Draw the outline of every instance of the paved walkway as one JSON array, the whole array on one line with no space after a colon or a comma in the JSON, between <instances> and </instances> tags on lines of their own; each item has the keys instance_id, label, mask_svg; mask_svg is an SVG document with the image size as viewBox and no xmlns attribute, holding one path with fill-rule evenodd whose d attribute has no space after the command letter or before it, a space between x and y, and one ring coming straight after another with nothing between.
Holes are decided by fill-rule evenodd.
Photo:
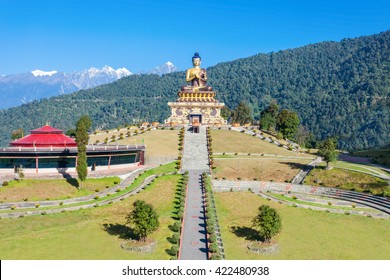
<instances>
[{"instance_id":1,"label":"paved walkway","mask_svg":"<svg viewBox=\"0 0 390 280\"><path fill-rule=\"evenodd\" d=\"M206 230L205 223L203 193L201 182L201 174L204 172L209 172L207 147L206 134L206 128L202 126L199 133L193 133L186 128L184 144L184 149L182 163L182 172L188 171L188 185L185 210L184 223L182 231L181 246L179 258L182 260L207 260L207 249Z\"/></svg>"},{"instance_id":2,"label":"paved walkway","mask_svg":"<svg viewBox=\"0 0 390 280\"><path fill-rule=\"evenodd\" d=\"M294 184L302 184L304 180L310 171L316 167L316 166L322 162L322 158L320 157L318 157L318 158L311 162L294 177L291 183Z\"/></svg>"}]
</instances>

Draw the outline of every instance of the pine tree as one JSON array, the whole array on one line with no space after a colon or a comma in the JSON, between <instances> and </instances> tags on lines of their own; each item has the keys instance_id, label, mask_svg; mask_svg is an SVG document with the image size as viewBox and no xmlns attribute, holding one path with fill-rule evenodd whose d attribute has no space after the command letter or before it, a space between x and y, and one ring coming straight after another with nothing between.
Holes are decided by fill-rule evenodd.
<instances>
[{"instance_id":1,"label":"pine tree","mask_svg":"<svg viewBox=\"0 0 390 280\"><path fill-rule=\"evenodd\" d=\"M83 183L86 179L88 174L88 170L86 150L87 150L86 146L88 143L89 138L88 131L92 124L92 123L89 117L85 115L80 118L76 125L76 141L78 149L77 164L76 169L80 183L80 188L84 187L83 186Z\"/></svg>"},{"instance_id":2,"label":"pine tree","mask_svg":"<svg viewBox=\"0 0 390 280\"><path fill-rule=\"evenodd\" d=\"M232 122L235 123L240 123L241 125L252 122L253 119L250 107L245 102L241 101L234 111L232 113Z\"/></svg>"}]
</instances>

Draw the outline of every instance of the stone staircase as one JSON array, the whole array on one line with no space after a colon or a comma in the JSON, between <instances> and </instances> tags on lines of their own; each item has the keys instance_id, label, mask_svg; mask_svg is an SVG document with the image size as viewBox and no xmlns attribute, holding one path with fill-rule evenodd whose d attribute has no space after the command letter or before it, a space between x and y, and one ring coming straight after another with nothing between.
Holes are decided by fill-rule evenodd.
<instances>
[{"instance_id":1,"label":"stone staircase","mask_svg":"<svg viewBox=\"0 0 390 280\"><path fill-rule=\"evenodd\" d=\"M196 170L209 173L209 164L207 148L206 131L206 127L200 125L200 129L199 133L194 133L190 130L189 126L186 126L185 129L184 148L182 162L182 171Z\"/></svg>"},{"instance_id":2,"label":"stone staircase","mask_svg":"<svg viewBox=\"0 0 390 280\"><path fill-rule=\"evenodd\" d=\"M183 223L182 235L179 256L179 260L207 260L208 253L206 231L205 224L203 187L201 183L201 176L203 172L209 172L209 165L206 134L206 127L200 126L200 130L199 133L193 133L187 125L185 129L184 146L182 162L182 172L188 171L188 184Z\"/></svg>"}]
</instances>

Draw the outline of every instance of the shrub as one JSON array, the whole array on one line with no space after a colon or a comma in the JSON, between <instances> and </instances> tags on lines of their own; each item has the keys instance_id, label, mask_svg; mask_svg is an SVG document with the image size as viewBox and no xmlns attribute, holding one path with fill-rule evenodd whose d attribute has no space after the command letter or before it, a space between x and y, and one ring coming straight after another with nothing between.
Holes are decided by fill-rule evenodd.
<instances>
[{"instance_id":1,"label":"shrub","mask_svg":"<svg viewBox=\"0 0 390 280\"><path fill-rule=\"evenodd\" d=\"M292 197L292 199L297 200L297 198L294 194Z\"/></svg>"},{"instance_id":2,"label":"shrub","mask_svg":"<svg viewBox=\"0 0 390 280\"><path fill-rule=\"evenodd\" d=\"M208 234L212 234L214 231L214 226L210 224L208 225L207 226L207 232Z\"/></svg>"},{"instance_id":3,"label":"shrub","mask_svg":"<svg viewBox=\"0 0 390 280\"><path fill-rule=\"evenodd\" d=\"M357 205L353 203L351 206L353 207L351 208L355 208L356 206Z\"/></svg>"},{"instance_id":4,"label":"shrub","mask_svg":"<svg viewBox=\"0 0 390 280\"><path fill-rule=\"evenodd\" d=\"M11 210L15 210L16 208L15 204L14 206L13 204L11 207Z\"/></svg>"},{"instance_id":5,"label":"shrub","mask_svg":"<svg viewBox=\"0 0 390 280\"><path fill-rule=\"evenodd\" d=\"M171 256L177 256L179 249L178 245L174 245L170 248L169 253Z\"/></svg>"},{"instance_id":6,"label":"shrub","mask_svg":"<svg viewBox=\"0 0 390 280\"><path fill-rule=\"evenodd\" d=\"M346 215L350 215L350 212L347 211L343 213Z\"/></svg>"},{"instance_id":7,"label":"shrub","mask_svg":"<svg viewBox=\"0 0 390 280\"><path fill-rule=\"evenodd\" d=\"M184 213L181 211L180 210L177 214L177 218L181 220L183 217Z\"/></svg>"},{"instance_id":8,"label":"shrub","mask_svg":"<svg viewBox=\"0 0 390 280\"><path fill-rule=\"evenodd\" d=\"M329 200L328 205L332 205L332 201L331 203Z\"/></svg>"},{"instance_id":9,"label":"shrub","mask_svg":"<svg viewBox=\"0 0 390 280\"><path fill-rule=\"evenodd\" d=\"M171 226L171 230L175 232L179 232L181 228L181 223L177 221Z\"/></svg>"},{"instance_id":10,"label":"shrub","mask_svg":"<svg viewBox=\"0 0 390 280\"><path fill-rule=\"evenodd\" d=\"M99 189L95 189L95 192L99 192Z\"/></svg>"},{"instance_id":11,"label":"shrub","mask_svg":"<svg viewBox=\"0 0 390 280\"><path fill-rule=\"evenodd\" d=\"M171 242L174 244L178 244L180 239L180 237L178 233L174 233L171 238Z\"/></svg>"},{"instance_id":12,"label":"shrub","mask_svg":"<svg viewBox=\"0 0 390 280\"><path fill-rule=\"evenodd\" d=\"M215 253L219 251L219 248L217 244L216 243L212 243L214 244L211 244L209 250L211 253Z\"/></svg>"},{"instance_id":13,"label":"shrub","mask_svg":"<svg viewBox=\"0 0 390 280\"><path fill-rule=\"evenodd\" d=\"M99 199L99 196L95 196L94 198L95 200Z\"/></svg>"},{"instance_id":14,"label":"shrub","mask_svg":"<svg viewBox=\"0 0 390 280\"><path fill-rule=\"evenodd\" d=\"M8 186L9 184L9 182L7 181L3 181L2 186Z\"/></svg>"},{"instance_id":15,"label":"shrub","mask_svg":"<svg viewBox=\"0 0 390 280\"><path fill-rule=\"evenodd\" d=\"M216 242L217 238L215 234L214 233L210 235L209 239L210 243L212 243Z\"/></svg>"},{"instance_id":16,"label":"shrub","mask_svg":"<svg viewBox=\"0 0 390 280\"><path fill-rule=\"evenodd\" d=\"M59 204L59 205L63 205L63 201L62 200Z\"/></svg>"},{"instance_id":17,"label":"shrub","mask_svg":"<svg viewBox=\"0 0 390 280\"><path fill-rule=\"evenodd\" d=\"M28 201L28 198L25 198L22 200L27 201Z\"/></svg>"},{"instance_id":18,"label":"shrub","mask_svg":"<svg viewBox=\"0 0 390 280\"><path fill-rule=\"evenodd\" d=\"M220 254L218 253L214 253L212 254L210 259L213 260L221 260L222 258Z\"/></svg>"}]
</instances>

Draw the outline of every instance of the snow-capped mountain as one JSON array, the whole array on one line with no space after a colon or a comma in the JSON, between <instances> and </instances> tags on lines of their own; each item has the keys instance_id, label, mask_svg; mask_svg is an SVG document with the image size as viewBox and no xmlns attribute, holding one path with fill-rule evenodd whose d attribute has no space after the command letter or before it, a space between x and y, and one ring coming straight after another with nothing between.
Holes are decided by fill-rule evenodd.
<instances>
[{"instance_id":1,"label":"snow-capped mountain","mask_svg":"<svg viewBox=\"0 0 390 280\"><path fill-rule=\"evenodd\" d=\"M54 70L50 71L35 70L27 73L0 76L0 109L16 106L39 99L57 95L71 93L82 89L86 89L113 82L121 78L134 74L125 68L114 69L108 65L102 68L91 68L81 71L67 73ZM142 74L156 74L160 75L177 71L175 64L168 62Z\"/></svg>"},{"instance_id":2,"label":"snow-capped mountain","mask_svg":"<svg viewBox=\"0 0 390 280\"><path fill-rule=\"evenodd\" d=\"M16 106L38 99L45 98L61 94L74 92L82 89L86 89L115 81L126 76L133 75L130 71L125 68L120 68L116 70L108 66L101 68L91 68L87 70L68 73L53 71L48 71L36 70L26 73L0 76L0 109Z\"/></svg>"},{"instance_id":3,"label":"snow-capped mountain","mask_svg":"<svg viewBox=\"0 0 390 280\"><path fill-rule=\"evenodd\" d=\"M165 63L164 64L154 68L146 72L146 74L154 74L161 75L178 71L180 70L171 62L169 61Z\"/></svg>"}]
</instances>

